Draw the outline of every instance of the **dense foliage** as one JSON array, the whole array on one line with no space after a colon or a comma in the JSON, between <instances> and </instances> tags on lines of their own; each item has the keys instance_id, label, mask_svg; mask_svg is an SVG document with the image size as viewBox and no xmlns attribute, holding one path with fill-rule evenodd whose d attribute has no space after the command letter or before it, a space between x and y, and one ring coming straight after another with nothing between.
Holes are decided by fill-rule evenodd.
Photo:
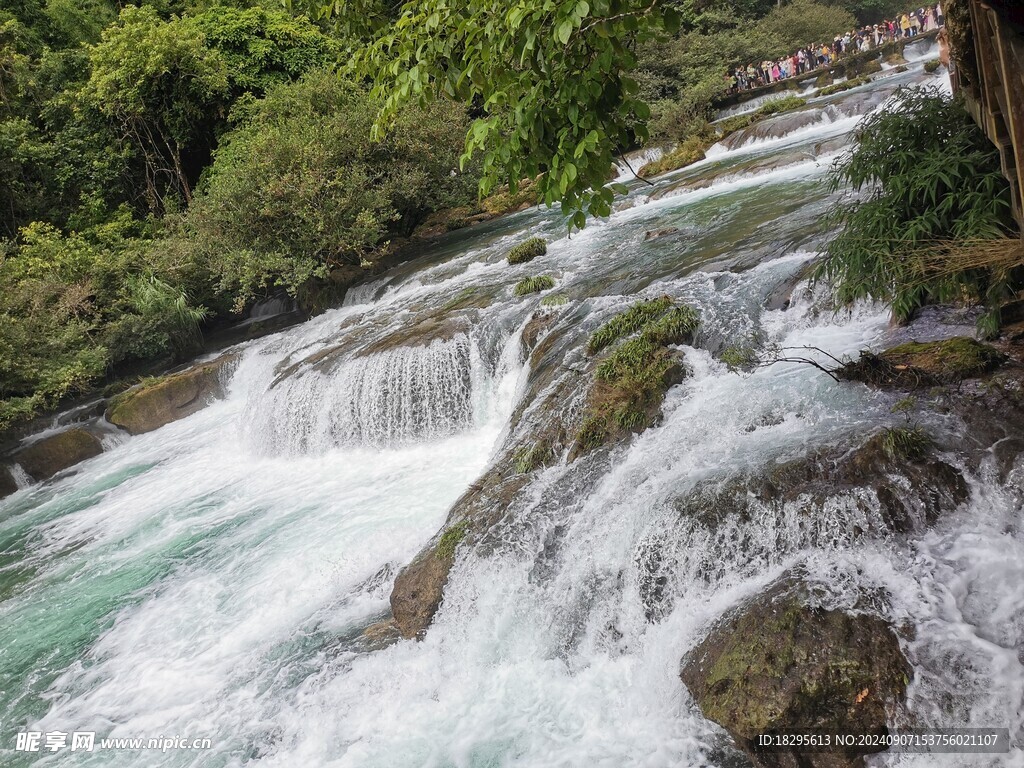
<instances>
[{"instance_id":1,"label":"dense foliage","mask_svg":"<svg viewBox=\"0 0 1024 768\"><path fill-rule=\"evenodd\" d=\"M859 128L855 150L834 168L831 179L832 191L849 189L853 195L842 199L833 207L832 223L842 229L830 245L819 274L834 284L839 302L870 298L890 302L896 319L905 320L927 302L957 300L988 300L995 308L1019 277L1011 271L989 269L984 258L967 258L968 253L984 252L984 244L997 240L1013 230L1007 181L1001 174L999 156L959 103L935 90L902 90L895 109L870 116ZM943 269L941 263L950 250L959 251L959 269ZM997 328L998 315L990 313L986 320L989 332Z\"/></svg>"},{"instance_id":2,"label":"dense foliage","mask_svg":"<svg viewBox=\"0 0 1024 768\"><path fill-rule=\"evenodd\" d=\"M760 61L788 54L801 46L832 39L837 32L852 29L857 20L844 9L808 0L795 0L783 6L773 8L761 18L743 14L734 3L701 3L699 12L690 8L683 16L683 23L679 35L663 37L648 43L640 51L638 76L642 95L652 106L651 137L660 140L682 141L706 131L706 123L713 115L712 100L723 93L726 87L725 74L729 67Z\"/></svg>"},{"instance_id":3,"label":"dense foliage","mask_svg":"<svg viewBox=\"0 0 1024 768\"><path fill-rule=\"evenodd\" d=\"M265 292L268 287L283 286L293 295L312 278L326 279L331 270L343 265L356 265L380 257L391 233L406 234L424 215L439 208L460 204L473 196L477 179L454 173L467 120L463 111L448 102L435 103L424 110L405 110L396 117L395 127L381 143L369 137L376 105L363 88L341 80L333 71L317 70L296 83L273 88L218 150L204 187L186 216L184 236L216 273L220 290L242 303Z\"/></svg>"}]
</instances>

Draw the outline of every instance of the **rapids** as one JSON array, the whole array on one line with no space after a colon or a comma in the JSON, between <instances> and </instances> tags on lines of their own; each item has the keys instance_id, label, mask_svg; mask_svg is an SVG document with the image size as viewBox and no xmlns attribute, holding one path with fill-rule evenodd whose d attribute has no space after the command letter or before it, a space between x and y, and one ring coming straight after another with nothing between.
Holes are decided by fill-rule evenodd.
<instances>
[{"instance_id":1,"label":"rapids","mask_svg":"<svg viewBox=\"0 0 1024 768\"><path fill-rule=\"evenodd\" d=\"M243 345L227 398L155 432L126 439L55 482L23 489L0 504L0 762L6 766L459 766L744 766L716 726L702 717L679 679L679 661L720 614L798 562L841 604L863 589L885 595L885 617L915 630L904 648L915 670L907 707L915 725L1006 725L1021 744L1024 688L1024 528L1020 467L1005 485L984 471L973 477L970 503L920 535L900 537L853 505L837 505L810 519L795 506L710 528L679 520L673 502L697 483L853 437L894 421L891 396L834 381L807 366L780 363L740 377L712 355L732 343L817 346L838 357L895 341L884 308L865 305L835 316L799 278L823 242L821 177L864 111L881 108L892 85L927 81L919 62L884 82L814 102L817 117L793 130L752 135L648 186L635 180L611 217L567 238L559 213L537 208L453 234L417 259L350 293L344 305L300 326ZM685 359L691 375L666 396L663 422L621 447L542 469L509 508L490 551L461 556L448 584L443 605L425 639L376 647L361 632L386 616L393 577L440 528L451 505L501 451L544 423L545 413L524 399L532 387L548 394L576 374L587 333L640 296L678 296L700 309L703 327ZM538 382L519 339L539 300L511 295L518 279L550 273L569 303L551 310L564 365ZM211 750L13 752L16 731L96 731L99 737L209 737ZM656 622L645 616L643 552L658 545L667 598ZM508 248L529 235L549 239L548 255L514 268L502 259ZM881 755L871 764L893 766L964 765L962 756ZM407 329L459 321L418 346L388 344ZM971 765L1024 765L1020 749ZM778 299L797 283L787 310Z\"/></svg>"}]
</instances>

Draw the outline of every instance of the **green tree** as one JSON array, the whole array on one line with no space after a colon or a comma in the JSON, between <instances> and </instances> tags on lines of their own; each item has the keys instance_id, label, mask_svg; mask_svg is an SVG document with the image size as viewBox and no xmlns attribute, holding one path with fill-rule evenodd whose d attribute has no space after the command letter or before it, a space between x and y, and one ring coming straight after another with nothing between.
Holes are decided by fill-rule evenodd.
<instances>
[{"instance_id":1,"label":"green tree","mask_svg":"<svg viewBox=\"0 0 1024 768\"><path fill-rule=\"evenodd\" d=\"M247 93L260 98L272 85L296 79L309 70L326 66L337 61L339 54L339 43L305 19L292 17L283 11L257 7L244 9L216 6L191 17L189 21L203 36L207 45L218 51L225 64L233 99Z\"/></svg>"},{"instance_id":2,"label":"green tree","mask_svg":"<svg viewBox=\"0 0 1024 768\"><path fill-rule=\"evenodd\" d=\"M180 194L187 203L191 198L192 186L200 168L212 149L214 123L227 115L228 73L225 62L218 52L208 46L200 30L178 18L164 23L153 8L128 6L121 12L117 24L104 31L101 42L93 48L90 56L92 71L85 92L86 100L110 121L121 136L135 147L144 161L146 198L153 210L162 210L165 190L170 189Z\"/></svg>"},{"instance_id":3,"label":"green tree","mask_svg":"<svg viewBox=\"0 0 1024 768\"><path fill-rule=\"evenodd\" d=\"M482 174L479 191L485 195L504 181L514 190L522 179L537 177L540 194L548 205L560 200L576 228L585 224L585 212L601 216L610 214L613 190L605 183L617 149L646 138L645 124L650 108L637 97L638 83L627 74L636 67L635 44L662 28L675 29L680 21L678 12L653 0L568 0L559 4L548 0L473 0L457 3L444 0L404 3L394 22L385 26L359 56L360 71L374 80L374 95L383 101L374 136L380 137L390 127L403 105L412 101L422 104L444 95L474 106L477 116L466 135L465 161L480 153ZM323 13L358 14L362 4L338 2L322 8Z\"/></svg>"},{"instance_id":4,"label":"green tree","mask_svg":"<svg viewBox=\"0 0 1024 768\"><path fill-rule=\"evenodd\" d=\"M466 123L463 111L449 102L436 102L427 110L405 108L395 116L394 129L384 142L371 141L370 130L378 106L360 86L339 78L335 72L313 71L298 82L271 88L265 99L253 105L242 125L228 137L217 153L201 194L196 196L180 235L220 279L220 287L238 298L240 304L276 285L284 286L293 294L312 279L325 279L331 270L344 265L357 265L380 256L390 234L406 231L423 215L440 207L466 201L476 180L456 173Z\"/></svg>"}]
</instances>

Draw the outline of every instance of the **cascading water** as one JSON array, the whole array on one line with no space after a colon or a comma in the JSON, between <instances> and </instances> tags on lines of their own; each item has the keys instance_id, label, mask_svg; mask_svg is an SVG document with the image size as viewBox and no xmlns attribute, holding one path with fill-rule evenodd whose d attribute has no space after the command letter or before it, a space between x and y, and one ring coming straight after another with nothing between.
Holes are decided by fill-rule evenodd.
<instances>
[{"instance_id":1,"label":"cascading water","mask_svg":"<svg viewBox=\"0 0 1024 768\"><path fill-rule=\"evenodd\" d=\"M811 514L801 500L751 506L710 521L680 513L695 489L848 440L893 421L891 397L858 386L841 386L808 366L785 362L737 376L711 353L731 344L817 347L839 357L892 340L884 309L865 305L838 316L826 312L799 279L820 244L823 201L817 183L831 156L804 150L821 140L811 130L795 138L725 150L624 200L611 218L567 239L559 216L535 209L452 236L436 249L310 323L242 346L227 398L183 420L118 445L69 476L0 501L0 747L4 765L91 766L742 766L679 682L679 660L702 639L713 619L799 563L836 605L852 606L856 594L879 594L878 610L894 623L915 628L904 644L915 669L907 709L916 724L1001 725L1020 739L1024 641L1022 468L1001 482L989 469L971 475L970 500L920 534L893 531L873 498L836 497ZM440 528L451 505L498 455L579 406L587 334L635 299L664 293L698 307L703 323L693 347L684 348L688 377L667 394L662 422L618 448L542 468L496 515L489 546L460 557L448 580L443 605L425 639L380 646L362 631L386 616L394 576ZM96 731L100 737L209 737L210 750L15 753L14 732ZM549 367L533 371L519 337L537 309L537 298L511 295L519 278L540 272L556 278L569 303L549 310ZM502 258L508 247L531 234L550 239L548 255L510 268ZM872 758L877 765L965 765L962 759L890 754ZM1020 751L971 764L1019 766ZM774 165L751 165L751 155L772 157ZM956 429L936 415L935 430Z\"/></svg>"}]
</instances>

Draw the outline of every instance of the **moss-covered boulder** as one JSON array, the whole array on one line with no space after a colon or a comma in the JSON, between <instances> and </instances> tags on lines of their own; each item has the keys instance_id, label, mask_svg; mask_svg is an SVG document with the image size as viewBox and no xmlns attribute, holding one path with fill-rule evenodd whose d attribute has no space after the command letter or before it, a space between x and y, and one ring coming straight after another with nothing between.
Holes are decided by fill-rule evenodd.
<instances>
[{"instance_id":1,"label":"moss-covered boulder","mask_svg":"<svg viewBox=\"0 0 1024 768\"><path fill-rule=\"evenodd\" d=\"M106 417L108 421L134 435L150 432L168 423L184 418L197 412L214 400L224 396L224 381L228 371L237 364L237 355L228 354L176 374L169 375L136 387L112 399L106 411Z\"/></svg>"},{"instance_id":2,"label":"moss-covered boulder","mask_svg":"<svg viewBox=\"0 0 1024 768\"><path fill-rule=\"evenodd\" d=\"M507 255L508 264L515 265L529 262L547 252L547 246L546 242L543 238L535 237L529 239L510 249Z\"/></svg>"},{"instance_id":3,"label":"moss-covered boulder","mask_svg":"<svg viewBox=\"0 0 1024 768\"><path fill-rule=\"evenodd\" d=\"M908 342L879 353L862 352L860 358L841 367L835 372L841 379L862 382L884 388L906 389L956 383L992 372L1006 360L1007 356L993 347L967 337L957 337L949 339L929 342Z\"/></svg>"},{"instance_id":4,"label":"moss-covered boulder","mask_svg":"<svg viewBox=\"0 0 1024 768\"><path fill-rule=\"evenodd\" d=\"M878 510L884 530L863 532L881 535L897 532L919 531L956 509L969 497L969 488L960 470L940 458L927 435L920 429L895 428L878 431L858 446L840 445L820 449L801 457L769 464L747 475L733 476L722 481L708 480L700 483L676 503L681 515L702 520L711 528L719 527L728 515L737 515L742 519L752 519L760 509L799 502L804 515L819 515L840 497L845 497L866 512Z\"/></svg>"},{"instance_id":5,"label":"moss-covered boulder","mask_svg":"<svg viewBox=\"0 0 1024 768\"><path fill-rule=\"evenodd\" d=\"M680 676L705 716L724 727L758 766L801 766L805 768L830 768L863 766L863 754L855 751L806 752L795 749L785 753L760 751L757 740L764 732L821 730L832 733L886 734L888 713L902 702L913 671L901 651L898 638L885 621L872 615L857 615L816 606L801 583L790 574L723 619L686 658Z\"/></svg>"},{"instance_id":6,"label":"moss-covered boulder","mask_svg":"<svg viewBox=\"0 0 1024 768\"><path fill-rule=\"evenodd\" d=\"M669 347L691 342L699 324L698 313L687 305L676 305L670 297L664 297L639 302L613 317L594 332L588 340L587 351L594 356L607 348L612 349L597 365L582 421L570 461L612 440L646 429L658 420L665 392L685 377L682 352Z\"/></svg>"},{"instance_id":7,"label":"moss-covered boulder","mask_svg":"<svg viewBox=\"0 0 1024 768\"><path fill-rule=\"evenodd\" d=\"M42 481L51 477L61 471L101 453L103 449L100 441L96 436L81 428L76 427L41 439L14 453L12 458L34 481Z\"/></svg>"},{"instance_id":8,"label":"moss-covered boulder","mask_svg":"<svg viewBox=\"0 0 1024 768\"><path fill-rule=\"evenodd\" d=\"M4 466L0 466L0 499L10 495L17 491L18 487L10 470Z\"/></svg>"}]
</instances>

